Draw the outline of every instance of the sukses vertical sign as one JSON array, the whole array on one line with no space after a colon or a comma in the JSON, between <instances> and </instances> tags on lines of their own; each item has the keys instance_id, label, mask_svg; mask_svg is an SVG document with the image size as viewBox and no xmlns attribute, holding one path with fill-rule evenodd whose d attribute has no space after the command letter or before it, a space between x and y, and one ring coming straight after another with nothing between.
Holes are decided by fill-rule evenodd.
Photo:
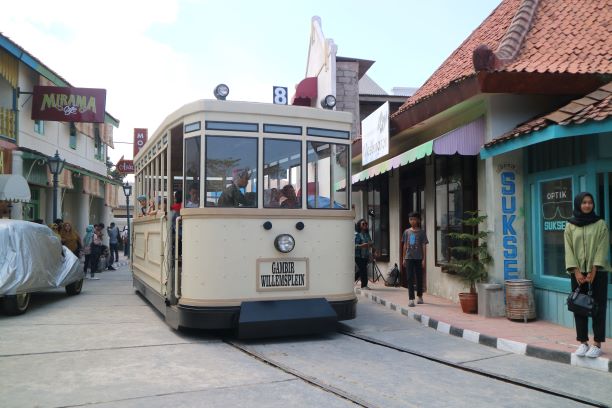
<instances>
[{"instance_id":1,"label":"sukses vertical sign","mask_svg":"<svg viewBox=\"0 0 612 408\"><path fill-rule=\"evenodd\" d=\"M139 151L145 144L147 140L148 136L148 129L144 128L134 128L134 132L133 157L137 157L136 156Z\"/></svg>"},{"instance_id":2,"label":"sukses vertical sign","mask_svg":"<svg viewBox=\"0 0 612 408\"><path fill-rule=\"evenodd\" d=\"M500 173L501 181L501 198L502 220L503 248L503 268L505 280L519 278L518 261L518 242L517 233L514 224L517 218L516 180L516 174L511 171L504 171Z\"/></svg>"}]
</instances>

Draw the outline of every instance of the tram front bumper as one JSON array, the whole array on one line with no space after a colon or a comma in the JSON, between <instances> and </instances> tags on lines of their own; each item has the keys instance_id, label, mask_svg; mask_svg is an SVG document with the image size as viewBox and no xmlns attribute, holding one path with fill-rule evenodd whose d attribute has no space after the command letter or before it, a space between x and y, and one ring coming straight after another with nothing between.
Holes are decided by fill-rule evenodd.
<instances>
[{"instance_id":1,"label":"tram front bumper","mask_svg":"<svg viewBox=\"0 0 612 408\"><path fill-rule=\"evenodd\" d=\"M238 338L245 339L312 334L335 330L338 319L337 313L327 300L323 298L306 299L242 302L241 307L238 328Z\"/></svg>"}]
</instances>

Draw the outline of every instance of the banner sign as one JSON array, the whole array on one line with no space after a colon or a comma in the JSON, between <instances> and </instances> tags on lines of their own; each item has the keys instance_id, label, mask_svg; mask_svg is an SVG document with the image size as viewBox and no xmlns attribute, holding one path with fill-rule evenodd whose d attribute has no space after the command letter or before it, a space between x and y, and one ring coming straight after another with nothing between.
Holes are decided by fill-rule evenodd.
<instances>
[{"instance_id":1,"label":"banner sign","mask_svg":"<svg viewBox=\"0 0 612 408\"><path fill-rule=\"evenodd\" d=\"M148 129L144 128L134 128L134 130L133 157L137 157L136 156L139 151L145 144L148 138Z\"/></svg>"},{"instance_id":2,"label":"banner sign","mask_svg":"<svg viewBox=\"0 0 612 408\"><path fill-rule=\"evenodd\" d=\"M105 111L106 89L58 87L48 86L34 86L31 119L37 120L72 122L104 123Z\"/></svg>"},{"instance_id":3,"label":"banner sign","mask_svg":"<svg viewBox=\"0 0 612 408\"><path fill-rule=\"evenodd\" d=\"M128 160L122 159L117 163L116 167L119 172L125 174L133 174L134 172L134 165L133 160Z\"/></svg>"},{"instance_id":4,"label":"banner sign","mask_svg":"<svg viewBox=\"0 0 612 408\"><path fill-rule=\"evenodd\" d=\"M389 102L388 101L362 121L362 165L365 165L388 154L389 152Z\"/></svg>"}]
</instances>

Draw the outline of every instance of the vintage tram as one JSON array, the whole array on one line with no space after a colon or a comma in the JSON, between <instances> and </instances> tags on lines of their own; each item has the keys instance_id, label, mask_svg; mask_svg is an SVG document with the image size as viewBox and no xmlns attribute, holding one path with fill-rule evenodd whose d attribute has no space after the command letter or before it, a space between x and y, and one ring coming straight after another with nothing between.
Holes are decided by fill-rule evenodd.
<instances>
[{"instance_id":1,"label":"vintage tram","mask_svg":"<svg viewBox=\"0 0 612 408\"><path fill-rule=\"evenodd\" d=\"M131 266L135 288L164 315L168 324L174 328L235 329L240 337L247 338L309 333L334 328L337 321L355 318L355 308L353 252L354 213L350 201L351 113L306 107L220 100L200 100L184 106L168 116L135 157L135 213L131 237Z\"/></svg>"}]
</instances>

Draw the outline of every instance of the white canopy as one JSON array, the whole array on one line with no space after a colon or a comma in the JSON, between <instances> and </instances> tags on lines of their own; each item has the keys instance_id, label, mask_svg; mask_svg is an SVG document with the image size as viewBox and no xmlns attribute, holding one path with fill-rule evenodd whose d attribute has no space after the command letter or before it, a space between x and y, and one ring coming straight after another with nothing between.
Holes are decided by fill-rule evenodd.
<instances>
[{"instance_id":1,"label":"white canopy","mask_svg":"<svg viewBox=\"0 0 612 408\"><path fill-rule=\"evenodd\" d=\"M25 202L29 202L31 198L31 194L30 189L26 180L23 176L20 175L4 174L0 176L0 201Z\"/></svg>"}]
</instances>

